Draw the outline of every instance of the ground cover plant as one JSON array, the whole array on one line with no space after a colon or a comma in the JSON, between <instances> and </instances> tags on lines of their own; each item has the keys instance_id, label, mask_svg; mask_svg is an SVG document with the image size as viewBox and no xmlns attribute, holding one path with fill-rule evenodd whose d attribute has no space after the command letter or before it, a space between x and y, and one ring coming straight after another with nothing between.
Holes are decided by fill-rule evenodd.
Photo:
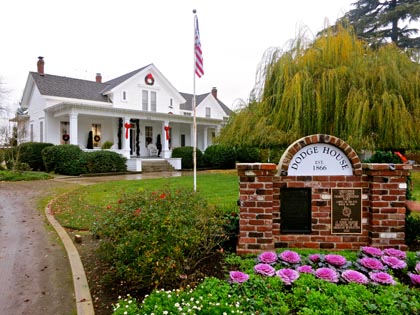
<instances>
[{"instance_id":1,"label":"ground cover plant","mask_svg":"<svg viewBox=\"0 0 420 315\"><path fill-rule=\"evenodd\" d=\"M0 181L22 181L43 180L50 179L53 177L52 176L46 173L41 172L23 171L1 170L0 171Z\"/></svg>"},{"instance_id":2,"label":"ground cover plant","mask_svg":"<svg viewBox=\"0 0 420 315\"><path fill-rule=\"evenodd\" d=\"M231 270L226 279L207 278L195 288L187 287L174 290L155 290L140 303L130 296L122 297L115 306L113 315L129 314L289 314L419 314L420 307L420 255L392 249L381 250L373 247L362 247L359 253L348 252L321 254L300 254L296 251L288 250L277 252L265 252L253 258L232 258L239 270Z\"/></svg>"}]
</instances>

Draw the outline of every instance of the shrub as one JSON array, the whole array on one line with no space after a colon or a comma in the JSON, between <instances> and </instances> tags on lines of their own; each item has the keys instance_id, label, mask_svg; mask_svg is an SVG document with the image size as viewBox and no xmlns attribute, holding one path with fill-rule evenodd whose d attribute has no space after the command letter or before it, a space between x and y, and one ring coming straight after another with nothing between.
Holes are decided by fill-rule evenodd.
<instances>
[{"instance_id":1,"label":"shrub","mask_svg":"<svg viewBox=\"0 0 420 315\"><path fill-rule=\"evenodd\" d=\"M211 206L198 194L191 191L175 191L163 190L158 192L142 191L134 195L123 197L117 205L116 209L110 209L95 225L92 229L96 235L102 239L99 253L102 260L110 266L108 278L114 281L122 282L133 289L138 290L160 287L178 287L182 281L190 281L196 277L201 276L199 272L200 264L204 258L212 257L224 239L222 223L222 217L217 209Z\"/></svg>"},{"instance_id":2,"label":"shrub","mask_svg":"<svg viewBox=\"0 0 420 315\"><path fill-rule=\"evenodd\" d=\"M239 147L235 149L236 153L236 158L237 162L242 163L250 163L259 162L261 161L260 156L260 151L255 147Z\"/></svg>"},{"instance_id":3,"label":"shrub","mask_svg":"<svg viewBox=\"0 0 420 315\"><path fill-rule=\"evenodd\" d=\"M231 147L225 145L221 145L213 145L208 147L205 151L203 157L204 164L209 167L219 169L230 169L235 168L236 157L235 150Z\"/></svg>"},{"instance_id":4,"label":"shrub","mask_svg":"<svg viewBox=\"0 0 420 315\"><path fill-rule=\"evenodd\" d=\"M107 151L96 151L94 152L83 152L82 156L82 160L86 167L87 173L100 173L119 172L123 172L127 171L126 158L115 152Z\"/></svg>"},{"instance_id":5,"label":"shrub","mask_svg":"<svg viewBox=\"0 0 420 315\"><path fill-rule=\"evenodd\" d=\"M406 219L405 224L406 222L405 229L405 243L409 246L415 246L420 243L420 217L412 214L408 211L407 212Z\"/></svg>"},{"instance_id":6,"label":"shrub","mask_svg":"<svg viewBox=\"0 0 420 315\"><path fill-rule=\"evenodd\" d=\"M42 156L47 173L48 172L54 172L59 174L68 175L78 175L86 173L86 169L82 160L82 156L83 152L78 146L66 144L64 145L50 146L43 149L42 152Z\"/></svg>"},{"instance_id":7,"label":"shrub","mask_svg":"<svg viewBox=\"0 0 420 315\"><path fill-rule=\"evenodd\" d=\"M181 158L181 164L182 169L191 169L194 167L193 162L193 147L191 146L187 146L183 147L178 147L173 149L172 153L172 157L175 158ZM197 148L196 149L196 157L197 167L202 167L203 163L202 162L203 152Z\"/></svg>"},{"instance_id":8,"label":"shrub","mask_svg":"<svg viewBox=\"0 0 420 315\"><path fill-rule=\"evenodd\" d=\"M35 171L46 171L44 164L42 156L42 150L47 147L54 146L50 143L30 142L26 142L21 144L17 147L18 153L18 160L20 163L24 163L28 164L31 169Z\"/></svg>"},{"instance_id":9,"label":"shrub","mask_svg":"<svg viewBox=\"0 0 420 315\"><path fill-rule=\"evenodd\" d=\"M101 149L110 149L112 147L113 143L109 141L105 141L102 145Z\"/></svg>"},{"instance_id":10,"label":"shrub","mask_svg":"<svg viewBox=\"0 0 420 315\"><path fill-rule=\"evenodd\" d=\"M391 163L398 164L402 163L401 159L390 151L376 151L370 158L364 161L364 162L369 163Z\"/></svg>"}]
</instances>

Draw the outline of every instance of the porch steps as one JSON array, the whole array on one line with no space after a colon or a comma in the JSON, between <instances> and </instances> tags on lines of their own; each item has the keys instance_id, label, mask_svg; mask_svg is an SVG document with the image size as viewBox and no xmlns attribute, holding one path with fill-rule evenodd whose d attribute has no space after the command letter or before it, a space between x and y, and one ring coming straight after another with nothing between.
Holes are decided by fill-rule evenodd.
<instances>
[{"instance_id":1,"label":"porch steps","mask_svg":"<svg viewBox=\"0 0 420 315\"><path fill-rule=\"evenodd\" d=\"M171 164L164 159L143 159L142 162L142 171L143 173L150 172L171 172L175 171Z\"/></svg>"}]
</instances>

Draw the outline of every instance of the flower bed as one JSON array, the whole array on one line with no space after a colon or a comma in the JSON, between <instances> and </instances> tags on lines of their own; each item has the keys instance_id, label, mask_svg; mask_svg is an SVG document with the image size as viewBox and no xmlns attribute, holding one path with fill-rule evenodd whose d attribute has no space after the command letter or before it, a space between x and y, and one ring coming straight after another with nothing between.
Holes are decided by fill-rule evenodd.
<instances>
[{"instance_id":1,"label":"flower bed","mask_svg":"<svg viewBox=\"0 0 420 315\"><path fill-rule=\"evenodd\" d=\"M362 247L355 260L351 261L343 255L335 254L315 254L305 255L289 250L278 253L274 252L265 252L252 259L237 260L239 269L230 271L227 281L211 278L207 278L195 288L185 288L172 291L156 290L140 304L130 297L120 300L114 309L114 315L125 314L328 314L420 314L420 253L407 253L394 249L381 250L373 247Z\"/></svg>"}]
</instances>

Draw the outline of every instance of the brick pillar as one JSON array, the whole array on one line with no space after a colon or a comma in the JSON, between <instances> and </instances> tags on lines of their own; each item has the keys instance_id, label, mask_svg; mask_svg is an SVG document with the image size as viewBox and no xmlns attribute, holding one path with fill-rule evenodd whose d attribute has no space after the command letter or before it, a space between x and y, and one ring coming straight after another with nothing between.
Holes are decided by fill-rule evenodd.
<instances>
[{"instance_id":1,"label":"brick pillar","mask_svg":"<svg viewBox=\"0 0 420 315\"><path fill-rule=\"evenodd\" d=\"M405 243L405 216L406 210L405 206L407 185L406 181L412 166L404 164L375 164L367 163L362 166L365 174L367 175L369 184L369 200L370 230L369 236L371 245L376 247L383 248L393 247L403 250L407 250Z\"/></svg>"},{"instance_id":2,"label":"brick pillar","mask_svg":"<svg viewBox=\"0 0 420 315\"><path fill-rule=\"evenodd\" d=\"M250 164L244 163L238 163L237 168L240 184L240 196L239 200L240 206L240 231L237 249L237 254L255 254L264 251L274 249L273 234L273 177L277 172L277 168L276 164L266 163L254 163Z\"/></svg>"}]
</instances>

